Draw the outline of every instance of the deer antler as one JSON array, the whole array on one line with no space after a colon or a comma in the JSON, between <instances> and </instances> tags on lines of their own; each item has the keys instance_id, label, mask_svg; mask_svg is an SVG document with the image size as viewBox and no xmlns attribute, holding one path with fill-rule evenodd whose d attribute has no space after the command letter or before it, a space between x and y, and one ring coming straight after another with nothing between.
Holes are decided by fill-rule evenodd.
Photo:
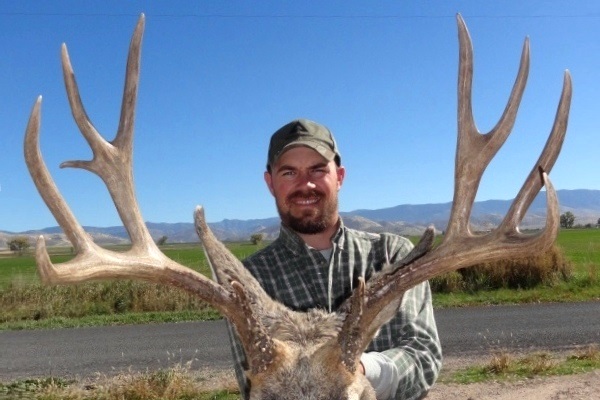
<instances>
[{"instance_id":1,"label":"deer antler","mask_svg":"<svg viewBox=\"0 0 600 400\"><path fill-rule=\"evenodd\" d=\"M211 304L230 319L240 334L253 371L263 370L271 363L274 356L273 343L259 320L258 314L266 308L279 307L266 294L255 280L240 263L214 236L205 222L203 210L199 207L195 213L196 228L201 239L211 266L219 266L213 272L219 284L190 269L171 260L160 251L152 239L143 219L135 197L132 168L132 150L135 108L139 77L141 45L145 19L143 13L135 29L129 48L125 86L117 135L112 142L106 141L96 130L86 114L81 100L66 46L62 45L62 61L64 78L69 101L74 119L93 152L93 159L89 161L67 161L60 166L86 169L99 176L105 183L132 242L131 250L121 253L107 250L97 246L78 222L58 190L44 163L39 147L41 97L35 102L26 130L24 150L26 162L33 180L41 196L73 245L76 252L75 259L55 266L51 262L42 236L38 239L36 253L38 269L43 282L73 284L95 279L133 278L159 283L166 283L183 288Z\"/></svg>"},{"instance_id":2,"label":"deer antler","mask_svg":"<svg viewBox=\"0 0 600 400\"><path fill-rule=\"evenodd\" d=\"M508 254L513 258L546 250L555 240L559 224L559 211L556 193L547 175L558 157L566 131L572 90L569 72L565 72L563 88L551 134L538 160L524 183L507 214L498 228L487 234L475 235L470 231L469 220L480 180L488 164L511 132L525 86L529 67L529 41L525 40L518 74L505 110L496 126L488 134L480 134L476 127L473 116L471 94L473 71L472 44L463 19L458 14L460 53L458 91L458 141L456 159L454 198L449 223L441 244L431 251L433 228L428 229L414 251L398 263L389 267L387 271L368 282L363 294L357 289L343 307L348 313L338 341L342 344L345 365L354 365L380 326L395 314L404 292L417 284L443 273L480 263L501 259ZM526 235L519 232L518 225L542 186L546 186L547 206L546 227L535 235Z\"/></svg>"}]
</instances>

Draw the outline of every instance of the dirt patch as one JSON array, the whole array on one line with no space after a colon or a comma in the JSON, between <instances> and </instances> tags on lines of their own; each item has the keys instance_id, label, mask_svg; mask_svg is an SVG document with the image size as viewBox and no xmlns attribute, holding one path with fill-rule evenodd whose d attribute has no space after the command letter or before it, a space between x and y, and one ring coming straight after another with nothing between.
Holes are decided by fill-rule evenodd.
<instances>
[{"instance_id":1,"label":"dirt patch","mask_svg":"<svg viewBox=\"0 0 600 400\"><path fill-rule=\"evenodd\" d=\"M563 376L541 377L505 382L491 382L468 384L455 384L437 383L432 389L426 399L431 400L485 400L489 399L502 400L600 400L600 369L587 373ZM452 371L472 365L486 363L480 358L445 358L443 374L451 373Z\"/></svg>"},{"instance_id":2,"label":"dirt patch","mask_svg":"<svg viewBox=\"0 0 600 400\"><path fill-rule=\"evenodd\" d=\"M523 380L511 382L492 382L463 385L455 384L436 384L427 397L426 400L485 400L489 399L500 400L591 400L600 400L600 371L596 370L590 373Z\"/></svg>"}]
</instances>

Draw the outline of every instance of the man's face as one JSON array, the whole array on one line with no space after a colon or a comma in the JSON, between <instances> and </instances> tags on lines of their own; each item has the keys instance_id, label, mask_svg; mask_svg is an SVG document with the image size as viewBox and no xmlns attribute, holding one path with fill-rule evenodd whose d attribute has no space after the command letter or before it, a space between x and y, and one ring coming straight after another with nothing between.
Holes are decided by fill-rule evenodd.
<instances>
[{"instance_id":1,"label":"man's face","mask_svg":"<svg viewBox=\"0 0 600 400\"><path fill-rule=\"evenodd\" d=\"M271 192L275 198L279 214L283 223L295 231L302 234L316 234L324 231L338 222L338 192L341 187L345 173L344 168L336 165L334 161L328 161L315 151L307 147L299 146L291 149L282 154L272 168L271 172L265 172L265 180Z\"/></svg>"}]
</instances>

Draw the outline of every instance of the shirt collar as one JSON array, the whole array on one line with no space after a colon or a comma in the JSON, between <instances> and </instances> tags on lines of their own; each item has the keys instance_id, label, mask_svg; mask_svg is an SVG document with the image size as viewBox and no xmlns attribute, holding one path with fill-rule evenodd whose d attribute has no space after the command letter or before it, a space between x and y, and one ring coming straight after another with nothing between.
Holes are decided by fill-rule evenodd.
<instances>
[{"instance_id":1,"label":"shirt collar","mask_svg":"<svg viewBox=\"0 0 600 400\"><path fill-rule=\"evenodd\" d=\"M285 247L286 247L296 255L306 251L307 247L304 241L295 232L285 225L281 223L279 239ZM340 249L343 249L345 241L345 236L347 229L344 225L343 221L340 217L340 223L338 229L331 239L334 246Z\"/></svg>"}]
</instances>

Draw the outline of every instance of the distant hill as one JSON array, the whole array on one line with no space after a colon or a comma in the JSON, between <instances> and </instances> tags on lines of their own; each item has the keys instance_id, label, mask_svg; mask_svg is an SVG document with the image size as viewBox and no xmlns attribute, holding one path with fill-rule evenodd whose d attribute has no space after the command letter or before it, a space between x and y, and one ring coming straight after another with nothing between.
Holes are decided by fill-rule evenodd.
<instances>
[{"instance_id":1,"label":"distant hill","mask_svg":"<svg viewBox=\"0 0 600 400\"><path fill-rule=\"evenodd\" d=\"M449 218L452 202L444 203L413 205L409 204L374 210L358 210L342 214L358 215L373 221L402 221L409 224L424 225L433 224L440 229L445 228ZM557 190L561 212L571 211L576 217L575 223L584 225L588 223L596 224L600 215L600 190L592 190L581 189L577 190ZM491 200L475 202L472 213L471 222L475 227L494 227L501 221L514 199L508 200ZM546 192L541 192L532 203L522 223L522 228L537 228L544 225L546 212Z\"/></svg>"},{"instance_id":2,"label":"distant hill","mask_svg":"<svg viewBox=\"0 0 600 400\"><path fill-rule=\"evenodd\" d=\"M352 228L373 232L391 232L406 235L414 235L422 233L425 228L432 224L439 230L445 229L450 214L451 202L446 203L413 205L408 204L387 208L372 210L364 209L341 213L344 223ZM226 220L209 224L216 236L221 240L227 241L246 240L254 233L263 233L267 239L275 239L279 232L279 217L274 218L245 220ZM575 223L584 225L589 223L595 225L600 217L600 190L561 190L557 191L561 212L571 211L576 217ZM485 230L490 229L498 225L511 205L512 200L489 200L475 203L471 220L474 229ZM154 240L166 235L169 243L198 242L193 223L158 223L148 222L147 225ZM0 249L6 249L6 242L15 236L30 236L32 245L38 235L44 235L48 246L70 246L60 227L54 227L17 233L0 231ZM84 227L98 244L119 244L128 243L129 239L123 226L112 227ZM546 193L542 192L535 199L521 224L521 228L538 228L545 224Z\"/></svg>"}]
</instances>

